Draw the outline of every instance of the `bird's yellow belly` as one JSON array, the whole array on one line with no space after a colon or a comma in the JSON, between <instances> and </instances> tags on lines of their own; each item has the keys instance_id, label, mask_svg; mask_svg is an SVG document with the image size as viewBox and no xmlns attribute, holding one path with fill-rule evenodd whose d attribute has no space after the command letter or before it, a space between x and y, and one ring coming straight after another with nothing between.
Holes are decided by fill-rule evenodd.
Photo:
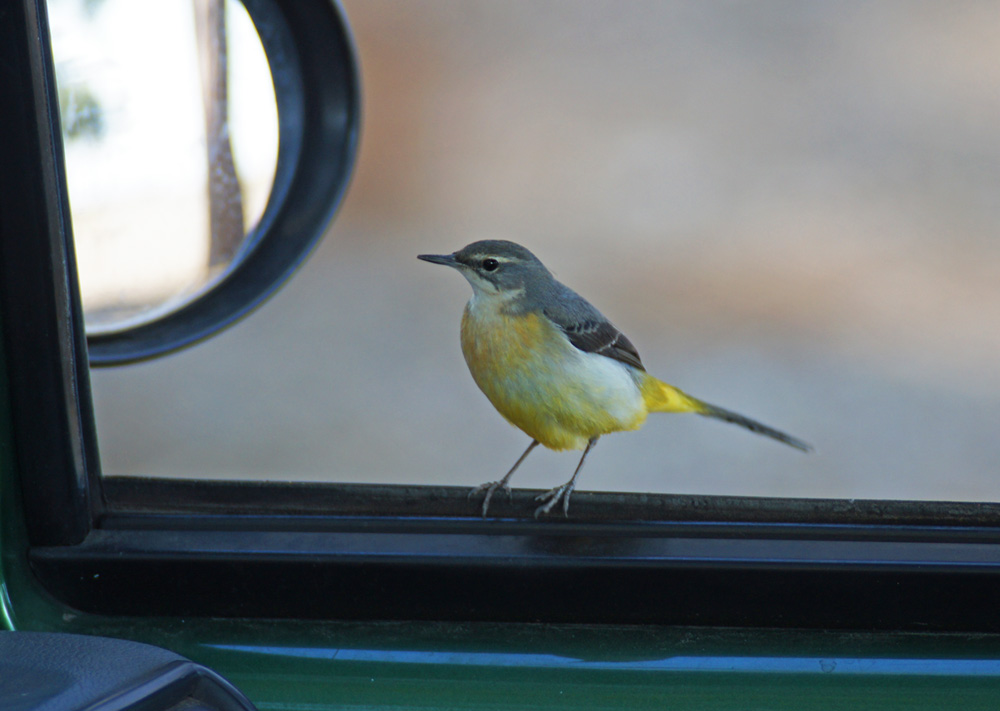
<instances>
[{"instance_id":1,"label":"bird's yellow belly","mask_svg":"<svg viewBox=\"0 0 1000 711\"><path fill-rule=\"evenodd\" d=\"M462 350L474 380L495 407L507 420L544 445L553 449L583 449L591 438L616 431L636 429L646 420L647 410L631 368L613 359L577 350L560 331L543 316L533 313L511 316L497 309L478 309L471 301L463 316L461 335Z\"/></svg>"}]
</instances>

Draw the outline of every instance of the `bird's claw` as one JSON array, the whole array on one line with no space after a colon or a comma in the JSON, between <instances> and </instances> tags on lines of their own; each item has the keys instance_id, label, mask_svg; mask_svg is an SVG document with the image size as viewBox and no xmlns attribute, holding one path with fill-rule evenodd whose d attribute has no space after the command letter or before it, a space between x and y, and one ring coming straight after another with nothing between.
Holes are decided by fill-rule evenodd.
<instances>
[{"instance_id":1,"label":"bird's claw","mask_svg":"<svg viewBox=\"0 0 1000 711\"><path fill-rule=\"evenodd\" d=\"M545 502L535 510L534 517L537 519L541 515L548 515L561 499L563 503L562 507L564 516L568 517L569 500L571 494L575 488L575 484L572 481L554 488L547 492L536 497L535 500Z\"/></svg>"},{"instance_id":2,"label":"bird's claw","mask_svg":"<svg viewBox=\"0 0 1000 711\"><path fill-rule=\"evenodd\" d=\"M512 492L511 487L505 482L501 481L485 482L469 491L468 498L470 499L482 491L486 491L482 506L481 514L483 518L486 518L489 504L494 493L499 489L503 490L506 493L508 500L512 500Z\"/></svg>"}]
</instances>

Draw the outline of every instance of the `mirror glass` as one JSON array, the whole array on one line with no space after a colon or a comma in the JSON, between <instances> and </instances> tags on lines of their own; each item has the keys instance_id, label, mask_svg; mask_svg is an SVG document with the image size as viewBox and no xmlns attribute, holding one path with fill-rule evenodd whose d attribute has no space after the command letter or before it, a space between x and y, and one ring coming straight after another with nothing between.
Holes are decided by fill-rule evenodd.
<instances>
[{"instance_id":1,"label":"mirror glass","mask_svg":"<svg viewBox=\"0 0 1000 711\"><path fill-rule=\"evenodd\" d=\"M278 121L274 91L266 56L250 17L237 0L177 0L142 4L129 0L49 0L49 11L79 276L88 334L116 332L153 320L188 303L219 280L238 259L265 208L274 178L278 151Z\"/></svg>"}]
</instances>

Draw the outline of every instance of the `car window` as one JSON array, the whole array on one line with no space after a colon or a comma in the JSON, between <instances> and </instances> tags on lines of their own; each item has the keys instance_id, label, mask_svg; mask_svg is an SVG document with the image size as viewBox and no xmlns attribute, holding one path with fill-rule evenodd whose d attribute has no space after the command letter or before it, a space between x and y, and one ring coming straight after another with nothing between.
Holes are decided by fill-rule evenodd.
<instances>
[{"instance_id":1,"label":"car window","mask_svg":"<svg viewBox=\"0 0 1000 711\"><path fill-rule=\"evenodd\" d=\"M737 240L727 244L742 261L716 274L712 289L694 290L698 265L726 266L726 255L704 233L685 243L677 225L670 242L610 242L594 238L606 225L596 216L570 239L558 231L540 246L520 235L552 268L558 278L580 289L630 334L626 336L602 320L597 311L559 284L522 248L507 242L481 242L455 253L422 245L446 232L444 219L430 232L436 201L424 210L401 198L402 188L385 188L392 200L365 203L383 194L377 188L384 172L371 168L358 174L358 196L339 218L325 249L301 276L255 315L197 348L182 350L253 310L295 271L339 205L357 146L358 92L356 66L339 7L324 2L246 1L273 71L280 128L278 167L267 211L274 219L220 283L190 304L147 325L112 336L86 334L77 284L69 204L73 197L66 195L56 75L45 47L48 37L45 14L33 1L19 7L3 30L10 41L2 43L20 101L0 105L13 139L2 146L9 170L2 171L4 208L0 292L4 326L3 357L8 371L10 432L4 488L11 491L4 514L11 537L11 600L59 601L75 612L50 616L56 627L80 616L110 620L126 614L133 628L137 618L265 618L272 620L563 622L594 624L639 624L942 632L993 632L997 626L989 605L998 555L995 539L999 504L977 502L794 498L808 484L827 481L820 475L833 457L861 457L865 441L877 439L885 460L903 463L877 477L870 461L854 471L851 488L861 490L891 483L908 495L918 490L899 474L916 453L947 452L929 433L952 413L944 404L909 410L888 395L909 382L910 394L962 393L957 377L975 377L980 396L988 379L965 362L965 369L948 368L953 380L918 380L896 359L878 369L871 340L867 351L847 337L829 338L835 320L803 322L801 313L821 314L814 288L833 288L817 275L825 274L826 260L839 266L844 288L835 290L856 322L869 325L880 312L867 302L868 314L848 296L876 287L870 272L850 270L827 250L822 261L814 254L808 274L787 253L802 255L807 246L764 249L762 240L753 244L759 255ZM518 491L494 511L500 521L479 522L480 503L467 497L469 483L494 479L510 465L502 447L510 445L492 432L481 435L476 418L500 420L485 402L465 397L477 389L464 376L460 355L442 356L442 345L454 341L457 325L440 317L460 292L455 318L469 292L457 277L449 284L440 265L459 265L476 292L465 327L465 354L488 347L486 371L473 367L473 375L506 415L531 431L533 412L519 412L495 382L512 382L519 396L549 406L531 387L542 387L535 370L548 368L556 380L584 368L591 384L620 383L622 372L633 378L644 399L669 409L693 409L808 450L807 442L816 445L815 453L795 452L721 423L677 415L658 418L676 429L654 430L652 424L636 436L607 437L607 442L644 442L651 432L673 432L670 451L649 460L615 461L616 468L598 467L606 479L581 479L579 488L628 489L630 473L661 468L663 491L711 491L711 480L722 472L739 472L725 483L732 494L762 489L785 477L777 497L577 492L569 520L533 521L534 491ZM679 357L671 368L691 372L735 361L725 383L753 382L759 411L747 407L746 386L735 386L726 400L708 387L667 373L646 348L644 321L674 318L671 338L705 347L688 360ZM769 468L779 479L759 474L766 462L743 455L739 469L719 465L722 447L688 433L711 425L811 463L813 478L807 468ZM138 405L115 425L121 433L140 420L150 433L172 432L172 438L151 445L144 461L121 468L121 440L114 441L105 413L121 411L121 401L113 401L114 387ZM495 202L478 202L478 189L464 193L471 203L448 218L464 236L489 215L496 221L522 185L511 182L494 192ZM423 471L450 456L459 460L445 472L463 487L340 483L361 480L367 468L396 456L400 474L384 469L382 481L404 481L407 475L429 484ZM524 212L542 226L565 218L560 206L571 205L587 179L565 170L558 185L570 190ZM262 267L270 268L262 287L206 327L162 339L192 314L201 317L232 303L218 296L239 292L260 276ZM101 475L89 366L140 361L174 350L178 355L159 361L167 366L140 365L93 372L109 476ZM795 433L787 437L723 408L691 407L693 402L644 375L643 365L699 396ZM414 146L485 147L458 131L418 122L423 128ZM812 9L758 27L767 47L786 36L774 27L829 28ZM544 14L524 23L506 6L476 10L492 29L508 26L545 28ZM748 60L727 71L774 77L786 84L806 69L789 70L775 61L758 65ZM763 411L777 405L790 410L803 401L797 384L791 397L788 383L801 377L810 410L792 427ZM905 250L887 251L883 242L875 252L892 257L879 264L886 288L892 287L892 265L921 256L911 242ZM513 45L472 41L466 52L490 59L479 63L492 68ZM808 104L774 101L762 115L776 122L790 110L795 117L808 114L824 127ZM560 358L521 360L527 337L545 337ZM803 290L760 309L761 294L785 295L789 276L768 266L778 262L798 276ZM515 486L532 485L560 455L540 453ZM555 392L552 398L562 415L580 416L557 400L600 396L602 387ZM601 77L595 53L556 66L569 77L576 68ZM721 33L736 16L687 11L675 16L698 18ZM402 38L431 16L393 15L389 24ZM618 27L618 15L598 13L600 32L583 33L589 46L598 48L605 29ZM784 136L765 145L794 164L779 147L808 145L793 131L797 118ZM764 273L763 292L730 293L723 287ZM782 183L801 207L816 185L799 179ZM866 363L865 392L843 388L844 370L860 369ZM534 45L524 39L509 61L523 59L540 73L546 62L531 57ZM455 34L473 21L458 13L430 24ZM548 125L551 144L570 132L545 123L539 111L539 124L520 125L526 137ZM550 82L552 98L573 96L585 82ZM577 142L561 156L566 166L581 166L576 149L591 157L590 144ZM697 469L674 452L697 447L706 451L703 469ZM409 282L397 275L414 266L435 272L434 280ZM424 167L419 174L427 196L443 199L431 177L440 174ZM798 235L811 234L808 219L775 223ZM377 37L392 37L396 47L407 46L377 22L373 31L363 18L358 24ZM902 338L886 324L878 334L902 354ZM861 165L884 178L888 152ZM729 208L749 225L753 214L734 197ZM670 243L675 262L653 261L651 254ZM755 141L758 134L734 132L725 146ZM720 81L721 95L747 98L734 83ZM838 426L851 436L829 445L826 432ZM897 14L895 27L913 31L911 15ZM917 310L926 323L961 323ZM946 482L948 498L966 497L952 479ZM320 343L307 337L311 333L335 333L338 338ZM907 367L929 367L913 348ZM859 209L839 216L858 230ZM594 453L606 458L625 450L607 449L603 440ZM560 45L580 33L546 33ZM509 134L501 121L482 140ZM899 130L914 111L904 115L887 114ZM752 29L754 16L744 13L736 28ZM575 205L598 213L596 196ZM823 49L822 57L837 53L818 39L808 45ZM760 174L750 194L768 194ZM966 355L980 352L963 341L962 348L948 351ZM508 435L520 439L514 453L525 451L523 436L508 428ZM457 416L467 427L446 427L440 423ZM431 153L416 152L420 165L432 165ZM732 51L743 56L746 40L732 41ZM826 94L814 89L813 102L824 108ZM977 315L989 301L989 289L982 289ZM618 279L623 268L648 278ZM340 288L343 306L336 309L330 293ZM328 443L324 451L304 446L321 438ZM748 111L747 120L759 128L767 123ZM605 115L594 101L585 117ZM895 317L892 299L876 303ZM460 114L465 96L453 99L453 113ZM756 344L757 369L749 367L755 358L744 339ZM649 63L636 62L631 69L640 77ZM491 322L507 326L500 336L488 329ZM970 285L978 272L971 267L963 274ZM521 162L535 166L535 157L521 152ZM542 486L567 480L565 474L551 477ZM630 194L618 192L617 204L627 205ZM537 439L559 445L555 437L539 433ZM863 263L861 250L854 254L850 267ZM907 309L922 301L908 292ZM478 77L488 70L466 61ZM904 422L897 431L874 426ZM172 383L162 378L172 367L177 376ZM915 428L916 417L927 418L929 425ZM645 35L638 30L628 35L637 43ZM753 168L771 161L761 153ZM617 310L627 308L631 316L624 322ZM449 93L435 89L433 96L442 101ZM233 437L233 427L246 427L246 433ZM956 460L955 467L969 467L969 459ZM962 447L981 453L967 438ZM591 446L571 438L562 444ZM414 62L397 61L392 66L417 66ZM175 414L169 428L163 423L171 411ZM846 45L857 52L857 36ZM663 300L640 298L659 292ZM810 78L818 71L804 62ZM315 469L301 464L312 456ZM230 409L212 409L224 400ZM505 173L496 171L498 189ZM899 209L916 209L908 200ZM330 258L338 248L346 257ZM630 449L646 457L651 450ZM923 122L934 118L924 108ZM115 476L123 471L144 476ZM969 416L983 416L982 406Z\"/></svg>"},{"instance_id":2,"label":"car window","mask_svg":"<svg viewBox=\"0 0 1000 711\"><path fill-rule=\"evenodd\" d=\"M446 254L482 238L513 239L534 251L560 280L582 294L628 335L649 372L697 396L807 439L816 449L808 456L727 425L685 415L652 415L642 430L602 437L580 477L579 489L796 497L995 500L1000 492L994 469L1000 450L992 425L1000 416L996 317L1000 308L997 183L1000 167L995 77L998 25L982 5L838 4L792 3L735 7L707 4L389 3L345 2L363 69L365 127L356 177L338 220L299 276L251 318L200 346L159 361L92 373L104 473L164 477L474 485L503 476L530 440L497 414L469 376L459 346L459 318L472 291L459 276L416 260L417 253ZM568 479L578 455L538 450L525 463L512 485L546 489Z\"/></svg>"}]
</instances>

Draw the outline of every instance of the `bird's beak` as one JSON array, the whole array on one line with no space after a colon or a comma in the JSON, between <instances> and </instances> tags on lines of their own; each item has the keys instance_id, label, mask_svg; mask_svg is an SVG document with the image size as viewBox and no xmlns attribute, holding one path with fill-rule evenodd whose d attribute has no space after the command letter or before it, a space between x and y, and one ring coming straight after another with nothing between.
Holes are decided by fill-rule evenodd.
<instances>
[{"instance_id":1,"label":"bird's beak","mask_svg":"<svg viewBox=\"0 0 1000 711\"><path fill-rule=\"evenodd\" d=\"M440 264L455 267L459 266L455 258L455 254L447 255L438 255L425 254L421 255L416 255L418 259L436 264Z\"/></svg>"}]
</instances>

